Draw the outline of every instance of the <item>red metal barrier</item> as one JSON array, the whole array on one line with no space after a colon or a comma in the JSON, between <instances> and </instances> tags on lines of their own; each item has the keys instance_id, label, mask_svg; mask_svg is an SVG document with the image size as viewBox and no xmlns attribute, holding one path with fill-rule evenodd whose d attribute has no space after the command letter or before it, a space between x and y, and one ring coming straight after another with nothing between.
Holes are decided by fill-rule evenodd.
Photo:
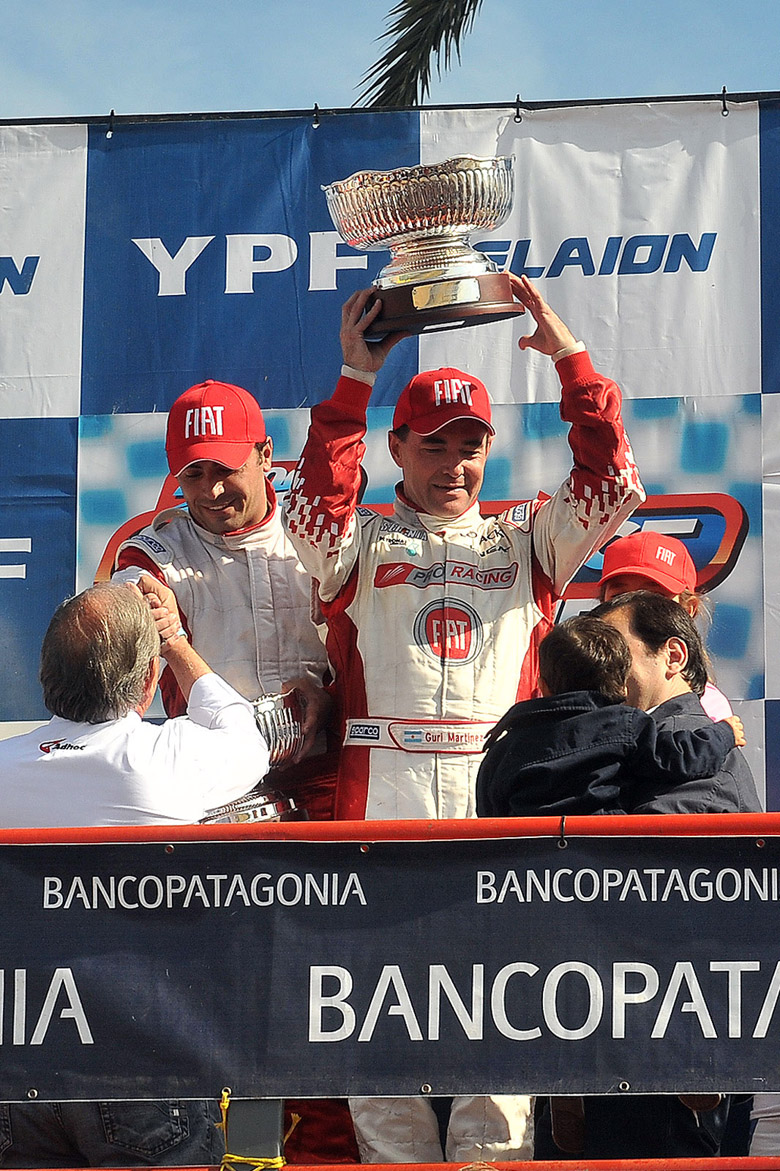
<instances>
[{"instance_id":1,"label":"red metal barrier","mask_svg":"<svg viewBox=\"0 0 780 1171\"><path fill-rule=\"evenodd\" d=\"M583 1160L576 1158L560 1161L548 1161L463 1164L452 1163L438 1164L372 1164L372 1171L457 1171L477 1169L481 1171L570 1171L780 1171L780 1157L732 1158L710 1158L607 1160ZM296 1171L343 1171L344 1164L316 1164L312 1165L296 1165ZM218 1168L198 1167L181 1168L177 1171L218 1171ZM116 1168L115 1171L134 1171L130 1168ZM148 1171L170 1171L166 1169L148 1168ZM43 1168L38 1171L50 1171Z\"/></svg>"},{"instance_id":2,"label":"red metal barrier","mask_svg":"<svg viewBox=\"0 0 780 1171\"><path fill-rule=\"evenodd\" d=\"M672 1159L585 1160L575 1157L567 1160L520 1162L464 1164L451 1163L439 1164L406 1164L372 1165L372 1171L457 1171L470 1169L505 1171L771 1171L780 1169L780 1157L734 1158L694 1158ZM301 1167L295 1171L343 1171L343 1164L320 1164L308 1169Z\"/></svg>"},{"instance_id":3,"label":"red metal barrier","mask_svg":"<svg viewBox=\"0 0 780 1171\"><path fill-rule=\"evenodd\" d=\"M282 822L265 825L187 825L127 827L43 828L0 830L0 844L105 843L121 842L261 840L336 841L416 841L497 839L511 837L609 836L634 837L755 836L780 835L780 813L750 813L746 814L673 814L649 816L596 816L488 819L309 822Z\"/></svg>"}]
</instances>

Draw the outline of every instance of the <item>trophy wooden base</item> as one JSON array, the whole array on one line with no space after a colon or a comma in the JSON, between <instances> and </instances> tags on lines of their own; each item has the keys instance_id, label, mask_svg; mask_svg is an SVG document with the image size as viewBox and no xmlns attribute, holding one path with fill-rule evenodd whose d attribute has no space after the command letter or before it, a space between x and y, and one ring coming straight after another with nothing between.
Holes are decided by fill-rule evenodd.
<instances>
[{"instance_id":1,"label":"trophy wooden base","mask_svg":"<svg viewBox=\"0 0 780 1171\"><path fill-rule=\"evenodd\" d=\"M427 332L451 330L508 319L522 313L524 308L513 296L510 280L507 273L487 273L476 276L447 279L379 290L367 301L368 310L378 297L382 303L382 310L365 336L368 341L380 340L388 334L401 331L416 334Z\"/></svg>"}]
</instances>

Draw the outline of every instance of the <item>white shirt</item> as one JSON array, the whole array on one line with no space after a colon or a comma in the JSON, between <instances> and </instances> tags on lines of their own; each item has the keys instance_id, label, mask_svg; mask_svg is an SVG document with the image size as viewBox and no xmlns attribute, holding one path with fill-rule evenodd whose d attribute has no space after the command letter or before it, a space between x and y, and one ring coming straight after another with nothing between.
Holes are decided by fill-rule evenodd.
<instances>
[{"instance_id":1,"label":"white shirt","mask_svg":"<svg viewBox=\"0 0 780 1171\"><path fill-rule=\"evenodd\" d=\"M55 716L44 726L25 734L0 741L0 824L3 828L179 824L199 822L207 810L243 795L262 779L269 767L269 751L255 723L252 706L218 676L212 672L198 679L191 689L187 716L167 720L159 726L142 720L136 712L99 724L77 723Z\"/></svg>"}]
</instances>

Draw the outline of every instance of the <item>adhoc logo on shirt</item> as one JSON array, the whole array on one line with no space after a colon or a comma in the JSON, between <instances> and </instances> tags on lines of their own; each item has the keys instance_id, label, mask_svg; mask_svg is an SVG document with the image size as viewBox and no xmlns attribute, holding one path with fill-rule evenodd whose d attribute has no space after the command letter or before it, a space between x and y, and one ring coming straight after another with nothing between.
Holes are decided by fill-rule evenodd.
<instances>
[{"instance_id":1,"label":"adhoc logo on shirt","mask_svg":"<svg viewBox=\"0 0 780 1171\"><path fill-rule=\"evenodd\" d=\"M58 740L43 742L39 744L39 750L43 753L48 755L53 750L59 747L63 742L62 738Z\"/></svg>"},{"instance_id":2,"label":"adhoc logo on shirt","mask_svg":"<svg viewBox=\"0 0 780 1171\"><path fill-rule=\"evenodd\" d=\"M428 605L419 612L414 623L414 638L418 646L431 658L465 664L475 659L483 646L483 625L475 609L460 601L446 597Z\"/></svg>"},{"instance_id":3,"label":"adhoc logo on shirt","mask_svg":"<svg viewBox=\"0 0 780 1171\"><path fill-rule=\"evenodd\" d=\"M39 750L43 753L48 755L55 751L61 750L84 751L85 745L79 745L67 742L64 738L56 740L43 742L39 745Z\"/></svg>"}]
</instances>

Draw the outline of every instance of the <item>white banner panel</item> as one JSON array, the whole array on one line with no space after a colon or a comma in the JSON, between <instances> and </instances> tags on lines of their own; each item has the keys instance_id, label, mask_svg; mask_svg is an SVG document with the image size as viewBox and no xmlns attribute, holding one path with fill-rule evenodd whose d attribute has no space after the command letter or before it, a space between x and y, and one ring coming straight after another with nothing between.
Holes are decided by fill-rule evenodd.
<instances>
[{"instance_id":1,"label":"white banner panel","mask_svg":"<svg viewBox=\"0 0 780 1171\"><path fill-rule=\"evenodd\" d=\"M80 395L87 140L86 125L0 127L0 205L3 211L0 262L0 418L71 417L79 415Z\"/></svg>"},{"instance_id":2,"label":"white banner panel","mask_svg":"<svg viewBox=\"0 0 780 1171\"><path fill-rule=\"evenodd\" d=\"M515 204L509 220L494 232L486 248L499 264L532 277L555 310L588 345L597 368L615 377L628 397L747 393L760 391L759 294L758 107L751 103L732 108L726 118L714 103L681 102L524 111L520 123L504 110L428 111L421 113L421 162L432 162L460 154L515 156ZM557 398L557 382L545 357L516 353L516 340L533 325L522 318L508 323L422 337L420 355L421 368L455 365L481 376L497 402Z\"/></svg>"}]
</instances>

